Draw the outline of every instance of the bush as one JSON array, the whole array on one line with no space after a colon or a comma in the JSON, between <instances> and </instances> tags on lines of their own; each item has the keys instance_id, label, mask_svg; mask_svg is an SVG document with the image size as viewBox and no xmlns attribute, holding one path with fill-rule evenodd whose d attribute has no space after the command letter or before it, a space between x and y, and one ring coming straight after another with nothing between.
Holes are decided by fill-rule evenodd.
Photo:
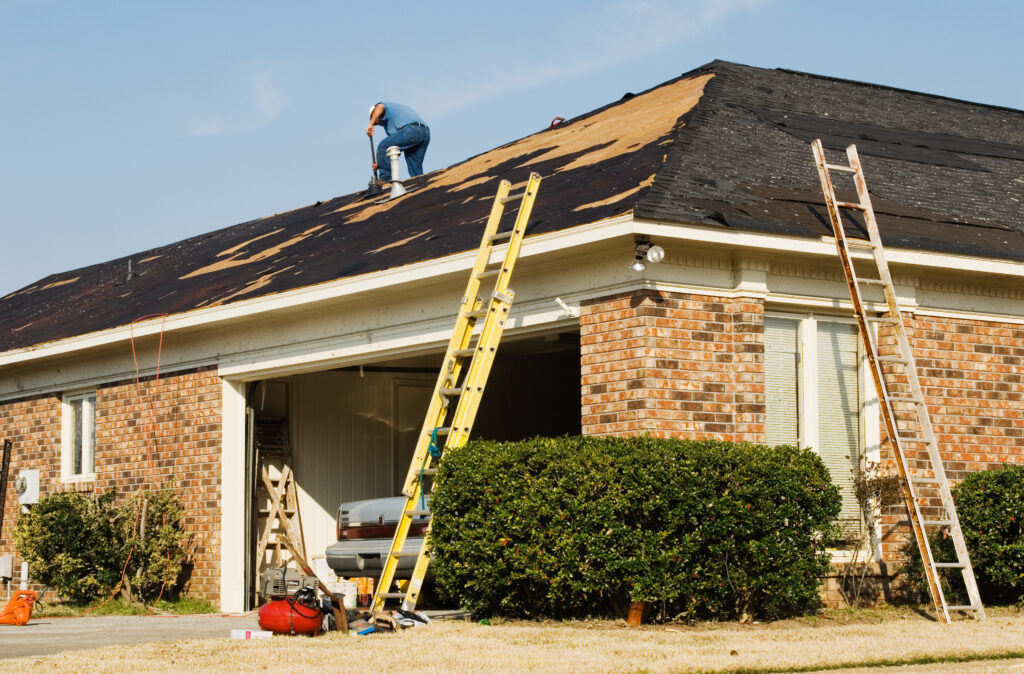
<instances>
[{"instance_id":1,"label":"bush","mask_svg":"<svg viewBox=\"0 0 1024 674\"><path fill-rule=\"evenodd\" d=\"M431 506L434 514L431 538L435 559L433 568L440 594L468 608L527 616L563 617L623 613L631 601L663 602L664 610L689 618L786 617L817 606L820 580L830 568L827 546L835 540L840 498L820 459L810 451L787 447L640 438L621 439L578 436L507 443L476 441L445 455Z\"/></svg>"},{"instance_id":2,"label":"bush","mask_svg":"<svg viewBox=\"0 0 1024 674\"><path fill-rule=\"evenodd\" d=\"M971 473L952 490L965 541L983 602L987 604L1003 604L1024 603L1024 481L1024 466L1007 465L996 469ZM929 601L929 593L919 550L915 541L911 538L903 548L906 599L917 601ZM959 569L940 570L944 594L949 604L969 604ZM930 531L929 543L936 562L955 562L957 558L951 537Z\"/></svg>"},{"instance_id":3,"label":"bush","mask_svg":"<svg viewBox=\"0 0 1024 674\"><path fill-rule=\"evenodd\" d=\"M1008 465L998 469L972 473L954 489L954 494L961 525L983 600L989 603L1018 603L1024 601L1024 465Z\"/></svg>"},{"instance_id":4,"label":"bush","mask_svg":"<svg viewBox=\"0 0 1024 674\"><path fill-rule=\"evenodd\" d=\"M146 491L141 495L146 504L145 537L141 536L142 513L135 514L140 500L137 493L117 507L113 490L99 496L77 493L54 494L43 498L29 511L20 516L14 532L15 545L23 559L29 563L31 581L53 588L58 593L76 603L105 598L118 586L124 572L122 591L126 599L153 600L162 589L174 594L187 557L186 536L181 527L182 507L172 489Z\"/></svg>"},{"instance_id":5,"label":"bush","mask_svg":"<svg viewBox=\"0 0 1024 674\"><path fill-rule=\"evenodd\" d=\"M122 526L120 533L126 546L134 544L125 579L129 599L136 597L146 600L153 600L160 594L173 596L177 595L187 556L188 537L181 525L184 509L172 488L158 491L145 491L141 500L135 495L125 501L122 507L124 514L120 519ZM143 500L145 504L145 536L134 535L142 530L142 512L136 517L136 509Z\"/></svg>"},{"instance_id":6,"label":"bush","mask_svg":"<svg viewBox=\"0 0 1024 674\"><path fill-rule=\"evenodd\" d=\"M54 590L72 601L82 602L110 592L120 578L123 547L120 534L122 513L113 505L114 493L109 492L99 497L78 493L54 494L43 498L29 511L20 515L14 533L15 545L21 556L29 565L31 579Z\"/></svg>"}]
</instances>

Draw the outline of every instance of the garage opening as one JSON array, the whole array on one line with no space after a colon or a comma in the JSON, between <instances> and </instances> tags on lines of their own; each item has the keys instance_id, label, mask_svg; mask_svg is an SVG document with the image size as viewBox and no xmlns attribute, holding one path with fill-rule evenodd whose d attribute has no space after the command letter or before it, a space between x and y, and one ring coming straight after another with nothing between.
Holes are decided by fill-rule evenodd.
<instances>
[{"instance_id":1,"label":"garage opening","mask_svg":"<svg viewBox=\"0 0 1024 674\"><path fill-rule=\"evenodd\" d=\"M262 442L269 446L287 442L301 521L302 542L308 559L316 568L326 548L336 540L336 510L342 502L399 495L443 357L441 353L383 361L251 383L249 393L252 486L257 479L256 448ZM520 339L505 337L494 363L473 430L473 438L507 441L542 435L578 434L581 430L580 354L579 331L565 331ZM264 550L260 561L256 557L267 509L256 488L252 491L249 536L249 606L255 602L256 569L273 565L273 550Z\"/></svg>"}]
</instances>

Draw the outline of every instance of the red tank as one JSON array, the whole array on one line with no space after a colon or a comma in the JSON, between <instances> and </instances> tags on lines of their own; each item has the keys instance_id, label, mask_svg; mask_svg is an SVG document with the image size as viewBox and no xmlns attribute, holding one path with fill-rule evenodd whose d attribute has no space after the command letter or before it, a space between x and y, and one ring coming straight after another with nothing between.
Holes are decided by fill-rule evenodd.
<instances>
[{"instance_id":1,"label":"red tank","mask_svg":"<svg viewBox=\"0 0 1024 674\"><path fill-rule=\"evenodd\" d=\"M323 616L319 608L306 606L291 599L272 600L261 607L258 612L258 623L261 628L277 634L294 635L299 634L303 635L316 636L321 628Z\"/></svg>"}]
</instances>

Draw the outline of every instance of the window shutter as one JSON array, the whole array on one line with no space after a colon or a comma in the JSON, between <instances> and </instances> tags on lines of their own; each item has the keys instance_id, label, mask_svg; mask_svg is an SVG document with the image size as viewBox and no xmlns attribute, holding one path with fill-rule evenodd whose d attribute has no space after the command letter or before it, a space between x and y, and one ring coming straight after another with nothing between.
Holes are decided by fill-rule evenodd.
<instances>
[{"instance_id":1,"label":"window shutter","mask_svg":"<svg viewBox=\"0 0 1024 674\"><path fill-rule=\"evenodd\" d=\"M843 499L840 521L844 529L854 534L860 530L861 511L853 492L853 484L860 467L861 431L859 413L861 403L858 361L858 331L856 325L819 321L817 334L818 368L819 445L817 449L831 475L833 482L839 487Z\"/></svg>"},{"instance_id":2,"label":"window shutter","mask_svg":"<svg viewBox=\"0 0 1024 674\"><path fill-rule=\"evenodd\" d=\"M765 321L765 385L766 407L765 427L766 443L770 445L788 444L796 446L799 441L798 390L798 336L799 320L767 317Z\"/></svg>"}]
</instances>

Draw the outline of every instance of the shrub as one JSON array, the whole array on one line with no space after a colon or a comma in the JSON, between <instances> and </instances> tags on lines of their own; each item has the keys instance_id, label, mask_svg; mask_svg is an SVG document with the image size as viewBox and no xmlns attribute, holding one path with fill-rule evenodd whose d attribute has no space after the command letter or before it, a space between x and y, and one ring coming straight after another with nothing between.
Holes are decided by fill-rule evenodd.
<instances>
[{"instance_id":1,"label":"shrub","mask_svg":"<svg viewBox=\"0 0 1024 674\"><path fill-rule=\"evenodd\" d=\"M120 576L123 559L122 541L119 532L123 515L114 505L114 492L109 492L96 498L90 494L72 493L54 494L43 498L29 511L20 515L14 533L15 545L23 559L29 564L31 580L51 588L75 602L85 601L109 593L115 586Z\"/></svg>"},{"instance_id":2,"label":"shrub","mask_svg":"<svg viewBox=\"0 0 1024 674\"><path fill-rule=\"evenodd\" d=\"M830 567L826 548L838 534L833 523L839 512L839 496L819 458L810 451L795 448L641 437L625 439L575 436L552 439L540 438L514 443L472 442L444 457L431 507L434 514L431 543L436 558L432 566L441 596L459 601L464 607L527 616L562 617L619 613L632 601L664 602L664 609L690 618L785 617L816 606L820 581Z\"/></svg>"},{"instance_id":3,"label":"shrub","mask_svg":"<svg viewBox=\"0 0 1024 674\"><path fill-rule=\"evenodd\" d=\"M983 600L990 603L1012 603L1024 601L1024 465L1008 465L998 469L972 473L953 490L958 513Z\"/></svg>"},{"instance_id":4,"label":"shrub","mask_svg":"<svg viewBox=\"0 0 1024 674\"><path fill-rule=\"evenodd\" d=\"M134 545L125 576L128 598L136 597L146 600L155 599L159 594L176 595L188 554L187 550L188 536L181 526L184 510L175 492L171 488L158 491L144 491L141 501L136 495L126 500L122 506L123 512L120 534L126 545ZM145 522L142 522L142 511L136 517L136 508L145 501ZM145 536L140 535L145 524Z\"/></svg>"},{"instance_id":5,"label":"shrub","mask_svg":"<svg viewBox=\"0 0 1024 674\"><path fill-rule=\"evenodd\" d=\"M971 473L952 490L958 515L982 599L985 604L1008 604L1024 602L1024 467L1008 465L996 469ZM904 546L906 596L909 600L928 601L928 590L920 555L915 541L911 539ZM944 593L948 603L968 604L960 570L940 570ZM929 543L936 562L952 562L957 560L951 537L932 532L929 536Z\"/></svg>"},{"instance_id":6,"label":"shrub","mask_svg":"<svg viewBox=\"0 0 1024 674\"><path fill-rule=\"evenodd\" d=\"M186 536L181 526L182 508L172 488L156 491L144 491L141 498L146 501L145 536L141 535L142 513L135 514L140 501L138 493L117 506L113 489L99 496L77 493L54 494L45 497L29 511L20 516L14 532L15 545L24 560L29 563L31 581L47 586L76 603L107 597L118 585L124 572L123 593L127 599L154 599L161 590L175 591L187 557Z\"/></svg>"}]
</instances>

